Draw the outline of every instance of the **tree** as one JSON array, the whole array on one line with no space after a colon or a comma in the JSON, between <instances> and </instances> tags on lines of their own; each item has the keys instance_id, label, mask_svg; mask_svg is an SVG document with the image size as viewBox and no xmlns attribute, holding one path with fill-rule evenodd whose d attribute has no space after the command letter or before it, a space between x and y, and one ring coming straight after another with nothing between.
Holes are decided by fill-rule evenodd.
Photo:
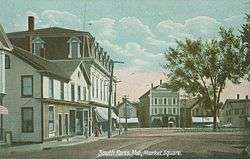
<instances>
[{"instance_id":1,"label":"tree","mask_svg":"<svg viewBox=\"0 0 250 159\"><path fill-rule=\"evenodd\" d=\"M247 23L242 26L242 30L240 32L240 36L243 42L244 43L245 43L248 49L248 52L246 58L249 65L250 63L250 15L246 14L246 19Z\"/></svg>"},{"instance_id":2,"label":"tree","mask_svg":"<svg viewBox=\"0 0 250 159\"><path fill-rule=\"evenodd\" d=\"M177 47L173 48L170 47L165 54L166 59L166 63L164 67L168 71L169 82L172 87L176 89L182 89L196 97L199 97L205 99L211 110L213 114L214 122L214 130L217 126L217 119L220 99L221 93L225 87L227 81L231 81L234 83L240 83L240 79L244 77L248 70L245 57L246 57L246 46L242 44L242 42L240 38L233 35L233 31L231 29L227 30L221 28L219 34L220 35L218 39L206 40L195 40L187 39L184 41L177 41Z\"/></svg>"}]
</instances>

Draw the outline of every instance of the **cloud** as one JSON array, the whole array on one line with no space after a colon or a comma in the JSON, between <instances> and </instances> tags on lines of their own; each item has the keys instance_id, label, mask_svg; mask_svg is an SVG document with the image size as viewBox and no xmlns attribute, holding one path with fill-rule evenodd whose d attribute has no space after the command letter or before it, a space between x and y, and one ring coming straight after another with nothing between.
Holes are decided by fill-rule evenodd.
<instances>
[{"instance_id":1,"label":"cloud","mask_svg":"<svg viewBox=\"0 0 250 159\"><path fill-rule=\"evenodd\" d=\"M189 19L185 21L185 25L184 25L188 33L196 37L197 38L213 38L217 36L218 30L221 25L222 24L215 19L207 16L197 16L197 17Z\"/></svg>"},{"instance_id":2,"label":"cloud","mask_svg":"<svg viewBox=\"0 0 250 159\"><path fill-rule=\"evenodd\" d=\"M127 41L140 43L142 39L149 37L150 37L154 36L149 27L141 22L138 18L134 17L125 17L118 21L118 23L116 27L117 31L117 36L121 37L123 38L119 38L118 43L126 43Z\"/></svg>"},{"instance_id":3,"label":"cloud","mask_svg":"<svg viewBox=\"0 0 250 159\"><path fill-rule=\"evenodd\" d=\"M107 18L101 18L101 19L93 21L89 21L88 24L91 31L97 39L102 41L105 40L114 41L116 38L116 31L114 27L115 27L115 22L117 22L113 19Z\"/></svg>"},{"instance_id":4,"label":"cloud","mask_svg":"<svg viewBox=\"0 0 250 159\"><path fill-rule=\"evenodd\" d=\"M204 39L216 37L217 35L218 30L221 25L222 24L215 19L207 16L199 16L185 20L184 24L169 20L163 21L157 24L156 29L156 34L162 39L172 42L176 40L182 40L186 38L196 39L198 38L202 38Z\"/></svg>"},{"instance_id":5,"label":"cloud","mask_svg":"<svg viewBox=\"0 0 250 159\"><path fill-rule=\"evenodd\" d=\"M75 15L71 13L66 11L50 10L46 10L41 13L41 19L43 23L43 27L49 27L53 26L66 27L73 29L78 29L82 28L82 26L81 19L79 18Z\"/></svg>"},{"instance_id":6,"label":"cloud","mask_svg":"<svg viewBox=\"0 0 250 159\"><path fill-rule=\"evenodd\" d=\"M41 19L39 18L38 14L34 13L36 12L31 11L27 11L21 14L17 14L15 18L13 20L12 25L13 23L12 27L14 28L10 28L10 31L19 31L19 30L21 31L26 30L28 29L28 25L27 22L28 16L34 16L36 20L35 21L35 26L39 25L41 23Z\"/></svg>"}]
</instances>

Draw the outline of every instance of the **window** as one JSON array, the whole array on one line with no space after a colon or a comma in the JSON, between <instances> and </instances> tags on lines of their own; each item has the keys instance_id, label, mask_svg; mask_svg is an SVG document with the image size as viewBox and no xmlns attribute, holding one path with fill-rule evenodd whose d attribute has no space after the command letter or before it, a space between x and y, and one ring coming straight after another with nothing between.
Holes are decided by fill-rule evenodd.
<instances>
[{"instance_id":1,"label":"window","mask_svg":"<svg viewBox=\"0 0 250 159\"><path fill-rule=\"evenodd\" d=\"M164 108L164 114L167 114L167 108Z\"/></svg>"},{"instance_id":2,"label":"window","mask_svg":"<svg viewBox=\"0 0 250 159\"><path fill-rule=\"evenodd\" d=\"M176 108L173 108L173 114L176 114Z\"/></svg>"},{"instance_id":3,"label":"window","mask_svg":"<svg viewBox=\"0 0 250 159\"><path fill-rule=\"evenodd\" d=\"M81 57L80 52L80 43L81 41L76 37L71 38L68 42L69 44L69 58L79 58Z\"/></svg>"},{"instance_id":4,"label":"window","mask_svg":"<svg viewBox=\"0 0 250 159\"><path fill-rule=\"evenodd\" d=\"M96 80L96 98L98 98L99 90L98 91L99 87L99 82L97 78Z\"/></svg>"},{"instance_id":5,"label":"window","mask_svg":"<svg viewBox=\"0 0 250 159\"><path fill-rule=\"evenodd\" d=\"M104 81L100 80L100 99L103 100L103 82Z\"/></svg>"},{"instance_id":6,"label":"window","mask_svg":"<svg viewBox=\"0 0 250 159\"><path fill-rule=\"evenodd\" d=\"M75 101L75 89L74 84L71 84L71 100L74 101Z\"/></svg>"},{"instance_id":7,"label":"window","mask_svg":"<svg viewBox=\"0 0 250 159\"><path fill-rule=\"evenodd\" d=\"M32 41L32 53L36 55L41 55L41 49L44 48L44 42L41 38L37 37Z\"/></svg>"},{"instance_id":8,"label":"window","mask_svg":"<svg viewBox=\"0 0 250 159\"><path fill-rule=\"evenodd\" d=\"M86 100L86 95L87 91L86 93L86 87L83 86L83 100Z\"/></svg>"},{"instance_id":9,"label":"window","mask_svg":"<svg viewBox=\"0 0 250 159\"><path fill-rule=\"evenodd\" d=\"M95 95L94 89L95 91L94 84L94 77L92 77L92 83L91 81L92 89L92 98L94 98L94 93Z\"/></svg>"},{"instance_id":10,"label":"window","mask_svg":"<svg viewBox=\"0 0 250 159\"><path fill-rule=\"evenodd\" d=\"M164 98L164 105L167 105L167 98Z\"/></svg>"},{"instance_id":11,"label":"window","mask_svg":"<svg viewBox=\"0 0 250 159\"><path fill-rule=\"evenodd\" d=\"M48 126L49 132L53 132L55 129L55 120L54 122L55 118L55 113L54 106L49 106L48 109Z\"/></svg>"},{"instance_id":12,"label":"window","mask_svg":"<svg viewBox=\"0 0 250 159\"><path fill-rule=\"evenodd\" d=\"M10 69L10 64L11 64L10 60L10 56L5 54L5 69Z\"/></svg>"},{"instance_id":13,"label":"window","mask_svg":"<svg viewBox=\"0 0 250 159\"><path fill-rule=\"evenodd\" d=\"M64 82L61 82L60 85L60 94L62 101L64 98Z\"/></svg>"},{"instance_id":14,"label":"window","mask_svg":"<svg viewBox=\"0 0 250 159\"><path fill-rule=\"evenodd\" d=\"M157 114L157 108L155 108L155 114Z\"/></svg>"},{"instance_id":15,"label":"window","mask_svg":"<svg viewBox=\"0 0 250 159\"><path fill-rule=\"evenodd\" d=\"M177 107L176 111L177 109L177 116L179 113L179 109Z\"/></svg>"},{"instance_id":16,"label":"window","mask_svg":"<svg viewBox=\"0 0 250 159\"><path fill-rule=\"evenodd\" d=\"M154 104L157 105L158 103L158 101L156 97L154 100Z\"/></svg>"},{"instance_id":17,"label":"window","mask_svg":"<svg viewBox=\"0 0 250 159\"><path fill-rule=\"evenodd\" d=\"M172 114L172 108L168 108L168 114Z\"/></svg>"},{"instance_id":18,"label":"window","mask_svg":"<svg viewBox=\"0 0 250 159\"><path fill-rule=\"evenodd\" d=\"M173 105L176 105L176 98L173 98Z\"/></svg>"},{"instance_id":19,"label":"window","mask_svg":"<svg viewBox=\"0 0 250 159\"><path fill-rule=\"evenodd\" d=\"M49 83L48 88L49 86L48 90L48 94L49 98L53 98L54 96L54 84L53 79L50 78L49 81Z\"/></svg>"},{"instance_id":20,"label":"window","mask_svg":"<svg viewBox=\"0 0 250 159\"><path fill-rule=\"evenodd\" d=\"M33 113L33 108L31 107L24 107L26 108L21 108L22 124L22 131L23 133L27 133L34 132L34 128Z\"/></svg>"},{"instance_id":21,"label":"window","mask_svg":"<svg viewBox=\"0 0 250 159\"><path fill-rule=\"evenodd\" d=\"M154 109L152 107L151 112L152 116L154 113Z\"/></svg>"},{"instance_id":22,"label":"window","mask_svg":"<svg viewBox=\"0 0 250 159\"><path fill-rule=\"evenodd\" d=\"M104 100L105 102L106 100L106 86L104 81L104 95L103 93L104 97L103 96Z\"/></svg>"},{"instance_id":23,"label":"window","mask_svg":"<svg viewBox=\"0 0 250 159\"><path fill-rule=\"evenodd\" d=\"M33 76L31 75L25 75L21 76L21 96L24 97L32 97L33 95Z\"/></svg>"},{"instance_id":24,"label":"window","mask_svg":"<svg viewBox=\"0 0 250 159\"><path fill-rule=\"evenodd\" d=\"M81 88L82 87L78 86L78 101L81 100Z\"/></svg>"}]
</instances>

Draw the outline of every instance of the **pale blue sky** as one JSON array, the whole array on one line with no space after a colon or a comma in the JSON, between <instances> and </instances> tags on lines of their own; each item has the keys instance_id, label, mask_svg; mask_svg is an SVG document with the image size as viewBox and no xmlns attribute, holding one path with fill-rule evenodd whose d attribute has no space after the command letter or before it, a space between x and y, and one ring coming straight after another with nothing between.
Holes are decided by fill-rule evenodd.
<instances>
[{"instance_id":1,"label":"pale blue sky","mask_svg":"<svg viewBox=\"0 0 250 159\"><path fill-rule=\"evenodd\" d=\"M83 13L86 4L87 8L86 14L87 22L93 25L86 25L86 30L92 33L104 48L114 59L125 61L125 65L115 67L123 81L127 82L132 81L128 88L133 87L133 82L142 77L145 80L138 83L148 83L154 81L162 76L162 68L161 66L164 62L163 52L170 46L175 46L175 39L181 40L187 37L195 39L200 38L206 39L216 37L219 26L232 27L237 31L244 22L244 14L250 11L250 0L87 0L16 0L0 0L0 22L4 27L7 32L13 31L26 30L27 26L27 15L33 15L36 19L36 28L40 28L54 26L83 30ZM146 72L155 74L145 79L145 71ZM127 77L127 74L136 73L136 77ZM136 87L139 87L137 83Z\"/></svg>"}]
</instances>

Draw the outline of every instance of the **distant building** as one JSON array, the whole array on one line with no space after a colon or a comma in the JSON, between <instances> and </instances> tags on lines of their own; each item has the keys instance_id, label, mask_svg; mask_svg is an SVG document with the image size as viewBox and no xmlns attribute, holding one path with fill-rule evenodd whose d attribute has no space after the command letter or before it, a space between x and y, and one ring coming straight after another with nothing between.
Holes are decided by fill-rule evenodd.
<instances>
[{"instance_id":1,"label":"distant building","mask_svg":"<svg viewBox=\"0 0 250 159\"><path fill-rule=\"evenodd\" d=\"M223 124L229 124L233 127L250 127L250 99L227 99L224 104L221 110L221 114L220 118L221 118Z\"/></svg>"},{"instance_id":2,"label":"distant building","mask_svg":"<svg viewBox=\"0 0 250 159\"><path fill-rule=\"evenodd\" d=\"M127 117L127 121L128 127L138 127L139 122L137 116L137 111L138 103L134 103L129 101L130 100L125 100L125 98L123 98L121 103L119 103L117 107L118 113L119 119L120 117L120 122L123 126L124 128L126 123L126 119Z\"/></svg>"},{"instance_id":3,"label":"distant building","mask_svg":"<svg viewBox=\"0 0 250 159\"><path fill-rule=\"evenodd\" d=\"M139 105L138 114L140 125L143 127L179 127L180 123L180 113L179 98L179 94L178 92L171 89L169 87L167 83L162 83L162 81L160 81L160 85L153 87L153 84L151 84L151 89L149 90L139 98L140 102Z\"/></svg>"},{"instance_id":4,"label":"distant building","mask_svg":"<svg viewBox=\"0 0 250 159\"><path fill-rule=\"evenodd\" d=\"M201 97L200 99L196 98L191 98L193 99L181 99L180 102L180 127L186 128L191 127L199 127L214 123L213 122L213 115L209 106L206 106L205 102Z\"/></svg>"}]
</instances>

